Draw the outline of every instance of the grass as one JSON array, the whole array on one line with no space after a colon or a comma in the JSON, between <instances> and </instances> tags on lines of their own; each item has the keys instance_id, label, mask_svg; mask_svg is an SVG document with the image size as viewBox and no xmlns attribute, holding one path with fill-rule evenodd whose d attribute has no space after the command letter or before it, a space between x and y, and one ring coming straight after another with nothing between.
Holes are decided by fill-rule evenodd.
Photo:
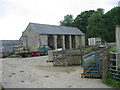
<instances>
[{"instance_id":1,"label":"grass","mask_svg":"<svg viewBox=\"0 0 120 90\"><path fill-rule=\"evenodd\" d=\"M120 88L120 82L119 82L115 80L110 78L110 74L106 74L102 81L103 83L107 85L112 87L113 88Z\"/></svg>"},{"instance_id":2,"label":"grass","mask_svg":"<svg viewBox=\"0 0 120 90\"><path fill-rule=\"evenodd\" d=\"M92 51L92 48L84 48L80 49L83 51Z\"/></svg>"},{"instance_id":3,"label":"grass","mask_svg":"<svg viewBox=\"0 0 120 90\"><path fill-rule=\"evenodd\" d=\"M116 52L117 50L117 48L115 44L114 46L109 49L108 51L111 52Z\"/></svg>"},{"instance_id":4,"label":"grass","mask_svg":"<svg viewBox=\"0 0 120 90\"><path fill-rule=\"evenodd\" d=\"M1 84L0 89L1 90L5 90Z\"/></svg>"},{"instance_id":5,"label":"grass","mask_svg":"<svg viewBox=\"0 0 120 90\"><path fill-rule=\"evenodd\" d=\"M117 81L111 78L111 76L108 72L103 79L102 81L103 83L108 85L114 88L120 88L120 82ZM111 49L110 47L108 51L111 52L116 52L117 50L117 48L115 44L113 47L112 45ZM116 58L116 57L115 56L115 58Z\"/></svg>"}]
</instances>

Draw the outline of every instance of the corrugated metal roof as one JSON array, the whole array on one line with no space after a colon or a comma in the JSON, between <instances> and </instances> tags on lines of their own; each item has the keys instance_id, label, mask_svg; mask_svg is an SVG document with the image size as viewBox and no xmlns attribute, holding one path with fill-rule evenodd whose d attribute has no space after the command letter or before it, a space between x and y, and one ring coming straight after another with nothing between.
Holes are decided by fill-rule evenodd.
<instances>
[{"instance_id":1,"label":"corrugated metal roof","mask_svg":"<svg viewBox=\"0 0 120 90\"><path fill-rule=\"evenodd\" d=\"M78 29L79 28L73 27L62 26L48 25L42 24L30 23L30 25L36 29L40 34L65 34L78 35L83 35L85 34Z\"/></svg>"}]
</instances>

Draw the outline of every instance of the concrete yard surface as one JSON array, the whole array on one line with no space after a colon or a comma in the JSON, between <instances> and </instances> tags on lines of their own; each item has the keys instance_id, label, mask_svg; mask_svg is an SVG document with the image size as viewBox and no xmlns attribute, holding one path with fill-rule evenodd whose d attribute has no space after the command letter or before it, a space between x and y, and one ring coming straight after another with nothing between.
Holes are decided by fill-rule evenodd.
<instances>
[{"instance_id":1,"label":"concrete yard surface","mask_svg":"<svg viewBox=\"0 0 120 90\"><path fill-rule=\"evenodd\" d=\"M0 90L2 89L1 82L2 84L2 59L0 59Z\"/></svg>"},{"instance_id":2,"label":"concrete yard surface","mask_svg":"<svg viewBox=\"0 0 120 90\"><path fill-rule=\"evenodd\" d=\"M82 71L82 67L78 66L61 67L57 67L53 66L52 62L45 62L48 60L48 56L39 56L39 57L21 58L4 58L2 61L2 84L4 88L112 88L106 85L101 83L101 79L81 78L81 76L80 75Z\"/></svg>"}]
</instances>

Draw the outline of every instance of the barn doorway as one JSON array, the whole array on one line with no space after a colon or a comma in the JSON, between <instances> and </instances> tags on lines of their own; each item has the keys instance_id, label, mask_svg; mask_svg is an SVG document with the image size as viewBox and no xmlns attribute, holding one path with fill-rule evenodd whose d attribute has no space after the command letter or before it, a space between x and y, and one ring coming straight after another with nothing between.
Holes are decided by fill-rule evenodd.
<instances>
[{"instance_id":1,"label":"barn doorway","mask_svg":"<svg viewBox=\"0 0 120 90\"><path fill-rule=\"evenodd\" d=\"M65 49L69 49L70 48L69 45L69 35L65 35Z\"/></svg>"},{"instance_id":2,"label":"barn doorway","mask_svg":"<svg viewBox=\"0 0 120 90\"><path fill-rule=\"evenodd\" d=\"M72 47L73 48L75 48L75 35L71 35Z\"/></svg>"},{"instance_id":3,"label":"barn doorway","mask_svg":"<svg viewBox=\"0 0 120 90\"><path fill-rule=\"evenodd\" d=\"M57 35L57 48L62 48L62 36L61 35Z\"/></svg>"}]
</instances>

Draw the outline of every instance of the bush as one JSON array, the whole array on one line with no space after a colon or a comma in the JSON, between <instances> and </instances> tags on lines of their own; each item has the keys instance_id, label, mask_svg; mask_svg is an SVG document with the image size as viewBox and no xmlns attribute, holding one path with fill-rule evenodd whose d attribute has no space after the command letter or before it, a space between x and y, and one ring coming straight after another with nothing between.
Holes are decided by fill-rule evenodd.
<instances>
[{"instance_id":1,"label":"bush","mask_svg":"<svg viewBox=\"0 0 120 90\"><path fill-rule=\"evenodd\" d=\"M108 85L114 88L120 88L120 82L117 81L113 79L111 79L111 75L110 74L106 74L102 81L103 83Z\"/></svg>"}]
</instances>

